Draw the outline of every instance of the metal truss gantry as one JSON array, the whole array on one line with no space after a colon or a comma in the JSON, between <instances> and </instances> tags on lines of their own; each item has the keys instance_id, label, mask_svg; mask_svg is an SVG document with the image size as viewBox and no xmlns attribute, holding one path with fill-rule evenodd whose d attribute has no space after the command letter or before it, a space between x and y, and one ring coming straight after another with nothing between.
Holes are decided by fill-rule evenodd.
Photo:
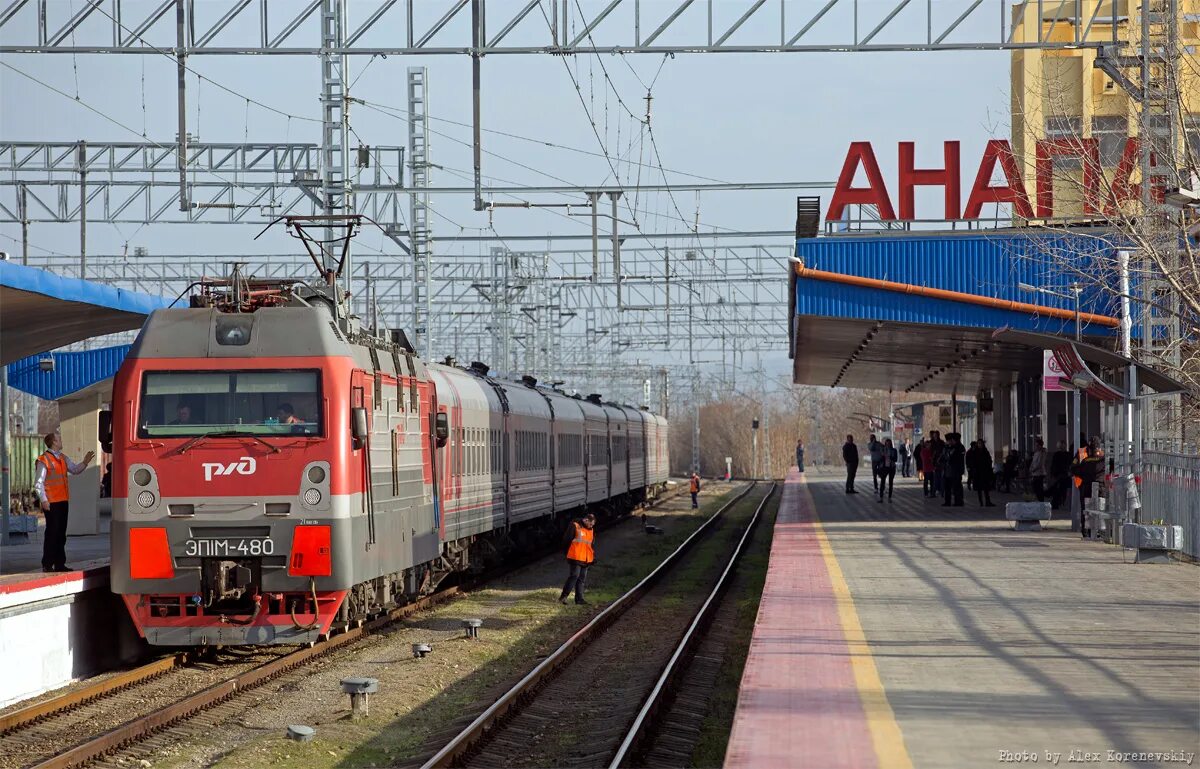
<instances>
[{"instance_id":1,"label":"metal truss gantry","mask_svg":"<svg viewBox=\"0 0 1200 769\"><path fill-rule=\"evenodd\" d=\"M0 14L0 53L35 52L211 55L228 54L288 55L551 54L725 52L999 50L1024 48L1059 49L1099 46L1086 38L1106 4L1098 3L1087 13L1079 12L1071 34L1040 34L1037 41L1015 41L1013 33L1027 13L1043 13L1043 0L894 0L884 3L861 0L677 0L656 3L637 0L379 0L353 2L357 23L348 27L335 45L315 47L314 25L321 24L328 0L278 1L255 0L153 0L84 0L80 9L52 0L13 0ZM186 36L178 41L174 19L181 2L186 11ZM1064 17L1072 15L1079 0L1054 3ZM480 35L472 26L478 18Z\"/></svg>"},{"instance_id":2,"label":"metal truss gantry","mask_svg":"<svg viewBox=\"0 0 1200 769\"><path fill-rule=\"evenodd\" d=\"M619 278L612 272L612 251L600 252L604 270L594 277L591 249L516 251L497 246L480 255L462 254L434 261L430 275L430 359L482 360L500 374L527 374L641 403L646 379L661 380L660 370L679 383L700 374L709 392L736 386L748 356L778 352L785 343L786 268L793 245L786 242L700 248L642 247L622 248ZM174 297L199 277L225 273L235 263L245 264L244 272L262 278L298 277L312 272L312 263L303 254L280 254L260 257L173 254L169 256L92 256L87 263L87 279L143 292ZM359 288L356 311L366 326L406 328L412 316L411 264L408 260L375 256L354 264ZM78 263L73 257L33 257L30 264L67 275L78 275ZM618 279L621 286L621 304L616 303Z\"/></svg>"}]
</instances>

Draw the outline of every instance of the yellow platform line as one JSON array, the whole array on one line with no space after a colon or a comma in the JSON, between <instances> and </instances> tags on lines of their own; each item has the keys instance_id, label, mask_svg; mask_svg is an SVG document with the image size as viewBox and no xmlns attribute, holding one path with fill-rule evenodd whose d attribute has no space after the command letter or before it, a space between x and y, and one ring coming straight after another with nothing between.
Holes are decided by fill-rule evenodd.
<instances>
[{"instance_id":1,"label":"yellow platform line","mask_svg":"<svg viewBox=\"0 0 1200 769\"><path fill-rule=\"evenodd\" d=\"M816 511L816 507L810 491L805 484L803 491L814 514L814 529L830 579L844 635L849 649L851 666L866 718L874 749L880 769L913 769L911 759L907 751L901 731L888 700L859 620L851 593Z\"/></svg>"}]
</instances>

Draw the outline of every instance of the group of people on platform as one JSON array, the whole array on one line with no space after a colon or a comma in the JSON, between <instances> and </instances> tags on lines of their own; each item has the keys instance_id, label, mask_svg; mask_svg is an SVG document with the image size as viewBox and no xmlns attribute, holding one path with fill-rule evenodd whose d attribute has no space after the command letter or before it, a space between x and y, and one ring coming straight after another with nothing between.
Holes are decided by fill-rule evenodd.
<instances>
[{"instance_id":1,"label":"group of people on platform","mask_svg":"<svg viewBox=\"0 0 1200 769\"><path fill-rule=\"evenodd\" d=\"M873 486L879 502L892 499L894 479L899 468L902 477L908 477L914 468L926 498L943 499L942 506L964 506L965 489L975 490L980 507L994 507L990 492L998 489L1011 494L1018 478L1028 478L1028 492L1040 501L1049 501L1056 510L1064 505L1073 484L1080 489L1081 499L1090 499L1092 485L1104 476L1104 455L1096 437L1073 454L1067 450L1065 441L1060 441L1054 453L1047 452L1043 438L1035 438L1035 448L1026 460L1015 447L1001 459L994 459L985 439L980 438L964 446L961 433L932 431L915 446L907 439L897 448L890 437L880 441L874 433L869 436L866 448L869 454ZM855 481L862 458L852 435L847 435L842 452L846 470L845 494L856 494ZM797 442L797 465L803 470L803 445Z\"/></svg>"}]
</instances>

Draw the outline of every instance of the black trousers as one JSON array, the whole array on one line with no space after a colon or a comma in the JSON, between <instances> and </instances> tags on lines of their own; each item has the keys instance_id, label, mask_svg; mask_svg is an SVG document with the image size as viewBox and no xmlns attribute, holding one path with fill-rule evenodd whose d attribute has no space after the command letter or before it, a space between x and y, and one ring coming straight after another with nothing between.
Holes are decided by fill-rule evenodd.
<instances>
[{"instance_id":1,"label":"black trousers","mask_svg":"<svg viewBox=\"0 0 1200 769\"><path fill-rule=\"evenodd\" d=\"M580 602L584 600L584 592L587 574L590 564L586 564L576 561L568 561L570 569L568 577L562 589L561 598L566 598L574 590L576 602Z\"/></svg>"},{"instance_id":2,"label":"black trousers","mask_svg":"<svg viewBox=\"0 0 1200 769\"><path fill-rule=\"evenodd\" d=\"M1039 502L1045 501L1046 495L1047 497L1045 486L1045 476L1039 476L1032 476L1031 481L1031 487Z\"/></svg>"},{"instance_id":3,"label":"black trousers","mask_svg":"<svg viewBox=\"0 0 1200 769\"><path fill-rule=\"evenodd\" d=\"M895 468L880 469L877 474L879 483L878 493L881 500L883 499L886 487L887 498L892 498L892 488L894 484Z\"/></svg>"},{"instance_id":4,"label":"black trousers","mask_svg":"<svg viewBox=\"0 0 1200 769\"><path fill-rule=\"evenodd\" d=\"M854 485L858 467L857 464L847 463L846 466L846 492L854 491Z\"/></svg>"},{"instance_id":5,"label":"black trousers","mask_svg":"<svg viewBox=\"0 0 1200 769\"><path fill-rule=\"evenodd\" d=\"M64 567L66 562L65 550L69 503L68 501L50 503L49 510L45 512L46 523L42 562L43 568Z\"/></svg>"},{"instance_id":6,"label":"black trousers","mask_svg":"<svg viewBox=\"0 0 1200 769\"><path fill-rule=\"evenodd\" d=\"M964 504L964 489L962 476L952 473L944 474L943 481L943 494L944 504L948 505L961 506Z\"/></svg>"}]
</instances>

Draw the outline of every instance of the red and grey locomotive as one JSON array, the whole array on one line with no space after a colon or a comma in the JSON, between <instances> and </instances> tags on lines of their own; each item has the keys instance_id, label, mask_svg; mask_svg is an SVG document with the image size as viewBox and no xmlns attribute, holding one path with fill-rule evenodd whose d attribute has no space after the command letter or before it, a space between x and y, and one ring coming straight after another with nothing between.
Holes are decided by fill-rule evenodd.
<instances>
[{"instance_id":1,"label":"red and grey locomotive","mask_svg":"<svg viewBox=\"0 0 1200 769\"><path fill-rule=\"evenodd\" d=\"M667 422L648 411L568 395L525 378L519 382L494 378L481 363L468 368L422 362L400 334L385 338L366 332L339 306L334 289L290 281L266 283L239 279L206 283L187 307L152 313L115 379L111 423L113 465L112 590L121 595L140 634L151 644L175 646L301 643L314 641L331 630L431 591L449 575L479 567L488 559L550 538L584 508L621 513L663 490L667 477Z\"/></svg>"}]
</instances>

